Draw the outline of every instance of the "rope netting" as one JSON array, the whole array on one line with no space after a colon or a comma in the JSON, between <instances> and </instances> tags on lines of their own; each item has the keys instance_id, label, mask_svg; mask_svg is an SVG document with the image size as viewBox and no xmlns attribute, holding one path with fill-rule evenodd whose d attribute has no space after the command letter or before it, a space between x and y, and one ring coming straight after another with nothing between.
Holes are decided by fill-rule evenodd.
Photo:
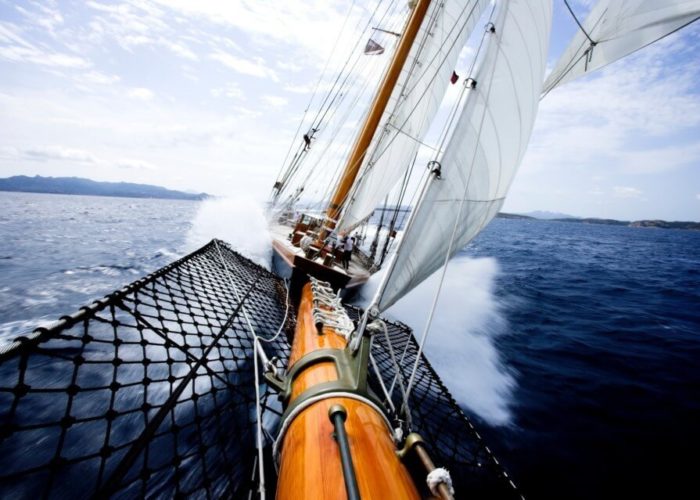
<instances>
[{"instance_id":1,"label":"rope netting","mask_svg":"<svg viewBox=\"0 0 700 500\"><path fill-rule=\"evenodd\" d=\"M255 392L253 366L253 342L240 310L243 303L259 335L273 336L284 319L285 289L280 279L219 243L225 266L213 242L194 253L44 329L39 329L29 338L17 341L1 355L0 373L0 489L6 497L47 497L142 496L215 498L239 496L250 488L255 456ZM267 389L262 397L266 426L272 430L281 407ZM270 356L288 357L288 340L283 335L265 347ZM240 304L235 298L234 283L241 296Z\"/></svg>"},{"instance_id":2,"label":"rope netting","mask_svg":"<svg viewBox=\"0 0 700 500\"><path fill-rule=\"evenodd\" d=\"M291 336L295 319L292 309L285 318L286 291L283 280L238 254L222 242L213 241L193 253L47 327L0 349L0 489L5 497L139 497L240 498L256 491L256 403L252 337L242 312L244 307L258 336L273 337L285 320L284 332ZM424 437L437 465L449 468L459 496L483 491L489 498L512 496L509 479L425 358L421 358L411 399L413 429ZM273 390L264 385L261 389L262 421L268 448L276 431L282 409ZM408 326L387 322L390 339L396 351L406 350L404 368L407 376L418 350ZM373 355L388 386L395 372L382 334L374 336ZM289 349L288 337L282 334L264 346L267 355L286 365ZM401 404L399 391L394 391L395 405ZM275 471L266 459L267 474ZM274 478L270 479L269 491L274 491Z\"/></svg>"},{"instance_id":3,"label":"rope netting","mask_svg":"<svg viewBox=\"0 0 700 500\"><path fill-rule=\"evenodd\" d=\"M446 468L450 471L457 498L522 498L518 488L484 441L469 417L464 413L425 356L421 355L417 367L410 399L411 426L403 422L404 431L416 432L422 436L436 466ZM389 388L395 384L392 394L392 401L395 408L400 409L403 403L402 394L399 383L408 381L418 353L418 345L410 327L402 323L382 320L388 331L388 341L382 332L373 336L372 353L385 387ZM370 385L377 395L384 395L375 372L370 370ZM348 308L351 318L358 320L361 312L358 308ZM389 341L399 363L395 364L392 360L389 348ZM396 370L397 364L402 376L397 378Z\"/></svg>"}]
</instances>

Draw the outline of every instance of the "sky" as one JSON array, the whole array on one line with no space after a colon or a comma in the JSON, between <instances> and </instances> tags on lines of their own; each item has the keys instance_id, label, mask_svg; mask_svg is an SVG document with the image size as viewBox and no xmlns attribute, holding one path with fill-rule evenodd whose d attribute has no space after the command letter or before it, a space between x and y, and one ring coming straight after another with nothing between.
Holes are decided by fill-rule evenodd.
<instances>
[{"instance_id":1,"label":"sky","mask_svg":"<svg viewBox=\"0 0 700 500\"><path fill-rule=\"evenodd\" d=\"M98 180L149 183L176 189L223 195L245 194L263 200L268 195L339 32L347 33L365 17L375 2L318 0L260 0L216 1L212 0L18 1L0 0L0 178L15 175L78 176ZM586 78L560 87L543 99L530 146L503 209L508 212L553 211L579 216L626 219L700 220L700 59L695 48L700 46L700 22ZM561 0L555 0L549 62L550 68L577 28ZM569 2L582 18L592 2L582 0ZM351 48L350 37L341 39L338 52ZM464 66L471 53L467 48L459 62ZM386 56L371 56L376 67Z\"/></svg>"}]
</instances>

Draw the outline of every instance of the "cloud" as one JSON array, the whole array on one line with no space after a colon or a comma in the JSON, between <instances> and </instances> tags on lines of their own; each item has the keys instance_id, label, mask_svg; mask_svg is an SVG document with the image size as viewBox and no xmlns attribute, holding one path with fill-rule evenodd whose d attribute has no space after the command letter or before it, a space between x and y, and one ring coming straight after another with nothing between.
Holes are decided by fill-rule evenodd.
<instances>
[{"instance_id":1,"label":"cloud","mask_svg":"<svg viewBox=\"0 0 700 500\"><path fill-rule=\"evenodd\" d=\"M533 136L523 164L523 174L588 168L592 174L606 173L649 174L685 166L700 160L700 147L694 139L683 139L684 135L700 126L700 100L697 93L697 83L700 78L700 65L692 52L694 35L692 31L687 38L670 37L596 73L556 89L542 100Z\"/></svg>"},{"instance_id":2,"label":"cloud","mask_svg":"<svg viewBox=\"0 0 700 500\"><path fill-rule=\"evenodd\" d=\"M157 167L151 163L142 160L134 159L122 159L116 162L116 167L123 169L143 170L152 171L157 170Z\"/></svg>"},{"instance_id":3,"label":"cloud","mask_svg":"<svg viewBox=\"0 0 700 500\"><path fill-rule=\"evenodd\" d=\"M258 57L253 59L244 59L225 52L218 51L210 54L210 58L215 60L241 74L262 78L269 78L275 82L279 81L279 78L274 70L268 67L264 60Z\"/></svg>"},{"instance_id":4,"label":"cloud","mask_svg":"<svg viewBox=\"0 0 700 500\"><path fill-rule=\"evenodd\" d=\"M20 62L36 64L43 66L63 68L78 68L80 69L90 67L91 63L85 59L74 55L41 50L32 46L27 46L12 45L0 47L0 58L14 62Z\"/></svg>"},{"instance_id":5,"label":"cloud","mask_svg":"<svg viewBox=\"0 0 700 500\"><path fill-rule=\"evenodd\" d=\"M347 12L347 6L339 6L324 0L310 0L301 4L293 2L221 2L217 0L200 0L196 2L189 0L157 0L158 3L175 11L189 18L203 18L216 24L239 29L248 36L268 45L281 43L287 46L302 46L303 50L296 52L304 55L313 54L314 58L323 58L327 56L328 44L319 42L323 40L335 40L338 36L338 27L342 25L344 16ZM352 14L347 25L354 26L361 15L366 15L364 8L357 7L351 10Z\"/></svg>"},{"instance_id":6,"label":"cloud","mask_svg":"<svg viewBox=\"0 0 700 500\"><path fill-rule=\"evenodd\" d=\"M233 82L224 86L224 87L212 89L210 92L212 96L217 98L221 97L225 97L235 99L244 99L244 94L242 90L238 84Z\"/></svg>"},{"instance_id":7,"label":"cloud","mask_svg":"<svg viewBox=\"0 0 700 500\"><path fill-rule=\"evenodd\" d=\"M89 72L81 74L78 78L81 82L94 84L101 85L111 85L116 83L120 81L120 77L116 75L110 75L93 70Z\"/></svg>"},{"instance_id":8,"label":"cloud","mask_svg":"<svg viewBox=\"0 0 700 500\"><path fill-rule=\"evenodd\" d=\"M284 106L288 103L288 99L280 96L267 95L260 98L263 102L270 106L279 108Z\"/></svg>"},{"instance_id":9,"label":"cloud","mask_svg":"<svg viewBox=\"0 0 700 500\"><path fill-rule=\"evenodd\" d=\"M689 145L678 145L661 147L653 149L643 149L632 151L622 151L615 155L618 160L618 164L623 173L639 174L650 174L663 172L690 165L695 165L700 157L700 144L691 144Z\"/></svg>"},{"instance_id":10,"label":"cloud","mask_svg":"<svg viewBox=\"0 0 700 500\"><path fill-rule=\"evenodd\" d=\"M50 146L52 147L24 149L17 151L19 157L30 160L39 161L46 161L55 160L76 162L83 163L97 163L97 159L90 153L86 151L78 149L68 148L61 146Z\"/></svg>"},{"instance_id":11,"label":"cloud","mask_svg":"<svg viewBox=\"0 0 700 500\"><path fill-rule=\"evenodd\" d=\"M15 9L27 18L28 22L39 27L53 35L55 34L55 29L64 24L64 19L60 11L50 5L46 5L39 3L31 4L31 7L36 8L36 12L22 7L16 4Z\"/></svg>"},{"instance_id":12,"label":"cloud","mask_svg":"<svg viewBox=\"0 0 700 500\"><path fill-rule=\"evenodd\" d=\"M199 60L197 54L193 51L188 42L197 40L197 38L189 35L188 25L178 26L173 23L172 17L167 17L167 13L155 5L144 2L122 2L109 5L91 1L85 4L94 11L92 20L88 25L90 29L85 40L98 43L111 38L120 46L126 50L131 52L140 47L162 47L178 57L193 61Z\"/></svg>"},{"instance_id":13,"label":"cloud","mask_svg":"<svg viewBox=\"0 0 700 500\"><path fill-rule=\"evenodd\" d=\"M146 88L134 88L129 90L127 94L130 98L142 100L146 100L145 101L153 99L154 93L150 90Z\"/></svg>"},{"instance_id":14,"label":"cloud","mask_svg":"<svg viewBox=\"0 0 700 500\"><path fill-rule=\"evenodd\" d=\"M632 187L617 186L613 188L615 198L616 197L621 198L640 198L643 193L642 191L636 188Z\"/></svg>"}]
</instances>

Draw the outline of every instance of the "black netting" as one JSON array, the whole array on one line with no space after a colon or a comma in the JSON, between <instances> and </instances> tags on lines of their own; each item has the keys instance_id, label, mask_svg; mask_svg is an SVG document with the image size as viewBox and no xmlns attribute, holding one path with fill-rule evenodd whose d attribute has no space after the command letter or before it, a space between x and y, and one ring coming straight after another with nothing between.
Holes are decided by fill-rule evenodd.
<instances>
[{"instance_id":1,"label":"black netting","mask_svg":"<svg viewBox=\"0 0 700 500\"><path fill-rule=\"evenodd\" d=\"M249 487L254 464L255 404L251 338L240 307L243 302L258 334L272 337L284 319L285 289L280 279L220 244L212 242L193 254L58 322L53 328L37 330L32 338L18 342L2 356L0 367L0 487L4 497L85 497L115 494L119 496L188 496L217 498L237 494ZM270 356L288 357L288 341L284 335L265 347ZM279 409L276 398L266 391L263 396L266 420L271 425ZM237 301L232 282L236 285L241 301Z\"/></svg>"},{"instance_id":2,"label":"black netting","mask_svg":"<svg viewBox=\"0 0 700 500\"><path fill-rule=\"evenodd\" d=\"M255 485L255 393L251 336L243 312L243 305L258 335L272 337L284 321L287 292L281 279L236 253L222 242L213 241L203 248L55 323L0 350L0 489L5 497L171 497L218 498L246 496ZM425 358L421 359L412 400L413 428L425 438L436 463L451 470L459 495L498 497L514 491L490 452ZM409 327L396 323L387 323L392 344L400 352L406 347L404 370L407 376L418 352ZM281 411L276 395L262 385L263 424L271 436L276 429ZM384 337L376 334L372 353L389 384L394 372ZM269 357L277 356L285 365L290 350L286 334L264 345ZM290 308L284 331L291 335L295 312ZM268 489L274 489L273 467L268 467ZM376 394L381 394L376 380L372 380ZM393 402L401 404L397 391Z\"/></svg>"},{"instance_id":3,"label":"black netting","mask_svg":"<svg viewBox=\"0 0 700 500\"><path fill-rule=\"evenodd\" d=\"M419 433L424 439L435 464L450 471L459 498L519 498L520 494L511 479L489 449L469 418L464 413L425 357L420 357L410 397L411 431ZM385 321L389 338L404 381L408 383L418 352L418 346L410 328L404 323ZM374 335L372 353L386 388L391 388L396 378L396 368L389 351L385 334L381 332ZM384 394L374 371L370 369L370 385L378 396ZM396 384L391 397L397 411L403 405L401 392ZM358 319L361 312L354 308L348 308L351 318Z\"/></svg>"}]
</instances>

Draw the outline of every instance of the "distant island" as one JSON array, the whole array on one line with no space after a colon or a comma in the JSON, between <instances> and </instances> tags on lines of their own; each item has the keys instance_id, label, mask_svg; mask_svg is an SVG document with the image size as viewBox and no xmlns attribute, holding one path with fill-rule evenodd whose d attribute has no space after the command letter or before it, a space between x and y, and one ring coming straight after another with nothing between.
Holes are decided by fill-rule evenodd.
<instances>
[{"instance_id":1,"label":"distant island","mask_svg":"<svg viewBox=\"0 0 700 500\"><path fill-rule=\"evenodd\" d=\"M71 177L14 176L0 179L0 191L23 192L54 194L81 195L120 197L165 199L202 201L210 196L205 193L193 194L152 185L121 182L99 182L84 178Z\"/></svg>"},{"instance_id":2,"label":"distant island","mask_svg":"<svg viewBox=\"0 0 700 500\"><path fill-rule=\"evenodd\" d=\"M611 225L618 226L651 228L672 229L700 230L700 222L686 221L643 220L635 221L624 221L611 219L589 218L582 218L560 214L561 217L538 216L518 214L500 213L496 217L507 219L519 219L538 220L571 223L592 224ZM553 214L550 212L534 212L531 214Z\"/></svg>"}]
</instances>

